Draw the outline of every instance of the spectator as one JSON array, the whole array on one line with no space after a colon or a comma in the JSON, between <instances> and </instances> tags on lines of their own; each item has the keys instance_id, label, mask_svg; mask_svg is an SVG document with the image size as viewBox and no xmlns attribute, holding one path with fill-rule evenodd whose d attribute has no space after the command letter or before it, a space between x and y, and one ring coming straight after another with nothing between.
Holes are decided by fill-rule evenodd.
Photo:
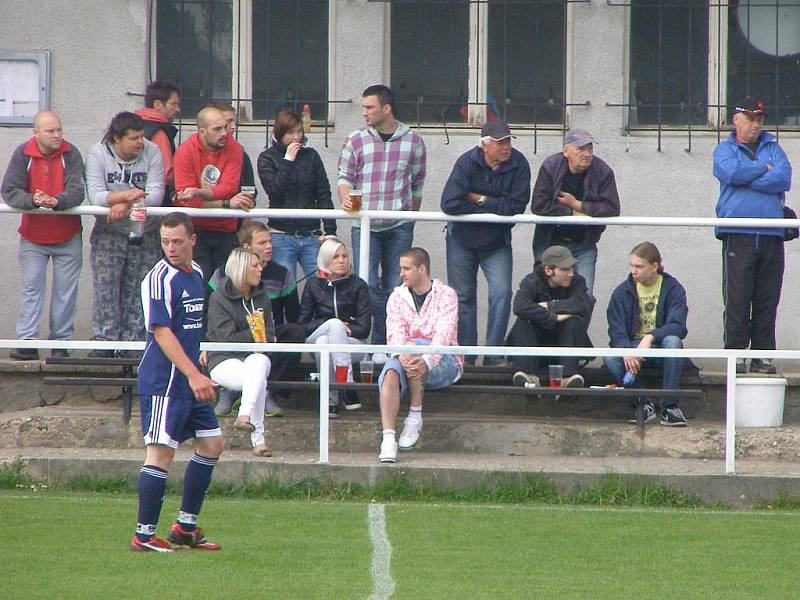
<instances>
[{"instance_id":1,"label":"spectator","mask_svg":"<svg viewBox=\"0 0 800 600\"><path fill-rule=\"evenodd\" d=\"M543 252L542 262L535 265L534 270L523 279L514 298L513 311L517 318L508 336L507 344L511 346L592 347L587 332L589 319L594 301L587 291L584 278L574 272L575 259L567 247L552 246ZM514 357L513 361L516 372L513 377L515 385L523 386L526 382L539 385L539 378L530 372L539 367L539 359L530 357ZM583 377L577 373L579 358L570 356L557 359L563 367L562 387L582 387L584 383Z\"/></svg>"},{"instance_id":2,"label":"spectator","mask_svg":"<svg viewBox=\"0 0 800 600\"><path fill-rule=\"evenodd\" d=\"M651 348L680 349L687 334L687 320L688 308L685 290L676 278L664 272L661 255L656 246L648 241L633 247L630 256L630 276L615 288L608 305L607 316L610 347L645 349ZM683 358L644 359L634 356L619 357L603 357L604 364L614 377L617 384L622 385L626 373L631 373L634 378L639 374L644 363L652 363L663 367L663 389L679 389ZM687 423L676 398L668 398L661 403L661 426L684 427ZM645 423L656 419L655 408L651 400L645 406Z\"/></svg>"},{"instance_id":3,"label":"spectator","mask_svg":"<svg viewBox=\"0 0 800 600\"><path fill-rule=\"evenodd\" d=\"M199 346L203 335L202 316L204 311L202 275L191 257L196 240L191 221L184 213L171 213L163 219L160 230L160 241L164 256L141 281L141 298L147 325L146 349L137 373L137 390L140 397L141 420L146 452L138 483L139 501L136 530L129 547L134 551L173 552L172 545L212 551L220 549L220 545L207 539L202 528L197 527L197 519L216 464L224 446L218 422L210 403L215 398L214 383L199 370ZM179 443L194 437L194 451L185 469L181 503L176 522L169 530L168 542L155 535L165 494L167 475Z\"/></svg>"},{"instance_id":4,"label":"spectator","mask_svg":"<svg viewBox=\"0 0 800 600\"><path fill-rule=\"evenodd\" d=\"M302 295L299 320L304 327L308 343L329 344L355 344L364 343L370 332L371 320L369 292L365 282L353 274L351 262L346 245L337 238L328 238L320 247L317 263L318 275L307 282ZM347 381L353 382L352 362L362 359L361 354L341 353L332 353L331 374L337 366L347 366ZM339 392L333 390L330 394L329 418L337 418L339 413ZM361 405L356 394L348 391L344 395L344 403L347 410L359 409ZM314 354L319 368L318 355Z\"/></svg>"},{"instance_id":5,"label":"spectator","mask_svg":"<svg viewBox=\"0 0 800 600\"><path fill-rule=\"evenodd\" d=\"M316 150L307 146L300 115L293 110L280 110L276 116L271 145L261 153L258 159L258 170L260 179L269 197L269 206L273 208L296 209L333 209L330 185L321 159ZM316 260L320 243L328 236L335 236L337 231L336 219L322 219L324 231L320 229L320 218L294 219L270 218L270 229L272 233L274 260L288 269L293 279L296 280L296 266L299 261L306 278L316 272Z\"/></svg>"},{"instance_id":6,"label":"spectator","mask_svg":"<svg viewBox=\"0 0 800 600\"><path fill-rule=\"evenodd\" d=\"M275 341L275 330L269 298L261 280L262 270L259 255L253 251L243 248L235 248L226 262L225 275L210 298L207 337L210 342L262 343ZM241 403L234 427L250 433L254 456L271 456L265 443L264 430L265 402L268 394L267 380L270 370L270 360L264 352L254 352L243 357L241 352L210 352L206 357L211 380L229 389L241 392Z\"/></svg>"},{"instance_id":7,"label":"spectator","mask_svg":"<svg viewBox=\"0 0 800 600\"><path fill-rule=\"evenodd\" d=\"M775 326L782 285L784 266L783 229L718 227L715 234L722 241L724 318L724 344L726 349L753 349L774 350L776 346ZM786 192L790 190L792 170L786 155L774 135L762 130L767 113L764 102L748 97L734 107L733 122L734 130L715 150L713 156L713 174L720 182L720 192L715 214L721 218L782 218ZM753 358L748 369L753 373L776 374L776 369L770 360ZM738 359L736 367L737 373L747 372L746 359Z\"/></svg>"},{"instance_id":8,"label":"spectator","mask_svg":"<svg viewBox=\"0 0 800 600\"><path fill-rule=\"evenodd\" d=\"M304 343L306 338L303 327L297 323L299 312L299 301L295 282L286 268L271 260L272 256L272 242L269 230L263 222L253 220L244 224L239 232L241 247L252 250L259 256L262 267L262 284L268 295L271 303L272 317L276 327L277 341L285 343ZM284 380L288 373L300 363L300 353L273 353L268 355L271 361L270 380ZM219 400L216 410L218 415L228 415L238 394L223 387L219 391ZM279 417L284 415L275 397L268 391L265 403L265 414L269 417ZM208 284L213 291L225 275L218 269Z\"/></svg>"},{"instance_id":9,"label":"spectator","mask_svg":"<svg viewBox=\"0 0 800 600\"><path fill-rule=\"evenodd\" d=\"M176 192L175 205L196 208L251 209L254 205L253 197L240 193L240 182L244 152L242 146L231 137L227 118L218 108L205 107L197 115L198 131L180 146L176 152L174 165ZM226 218L194 218L193 222L197 233L197 244L195 250L195 260L201 268L206 286L213 272L224 265L232 249L238 246L237 232L239 224L236 217Z\"/></svg>"},{"instance_id":10,"label":"spectator","mask_svg":"<svg viewBox=\"0 0 800 600\"><path fill-rule=\"evenodd\" d=\"M20 312L16 328L17 339L38 339L44 307L47 263L51 260L53 274L49 323L51 340L70 340L73 335L78 282L82 263L82 231L80 215L47 215L51 211L59 212L81 204L84 197L83 162L79 151L64 139L61 121L54 112L40 112L34 116L32 137L17 147L10 158L2 183L2 198L9 206L27 210L36 210L38 214L23 214L21 218L19 259L21 282ZM10 358L17 360L38 360L38 349L11 349ZM53 349L50 356L64 357L68 354L65 349Z\"/></svg>"},{"instance_id":11,"label":"spectator","mask_svg":"<svg viewBox=\"0 0 800 600\"><path fill-rule=\"evenodd\" d=\"M147 87L145 94L145 107L134 112L142 118L145 124L144 136L157 146L161 154L165 175L165 186L164 205L171 205L174 189L173 159L176 150L175 141L178 129L173 123L180 114L180 100L178 88L169 83L161 81L153 81Z\"/></svg>"},{"instance_id":12,"label":"spectator","mask_svg":"<svg viewBox=\"0 0 800 600\"><path fill-rule=\"evenodd\" d=\"M122 341L143 340L145 336L144 316L137 298L137 291L143 277L161 257L158 217L148 217L140 237L132 229L129 214L134 204L143 203L147 206L161 206L165 189L163 164L158 147L144 138L144 123L141 117L129 112L121 112L113 117L103 140L88 149L86 164L86 184L89 200L93 205L108 207L108 214L97 216L90 238L94 297L92 324L92 341ZM92 350L90 357L114 357L114 350ZM129 355L140 357L141 353L128 352Z\"/></svg>"},{"instance_id":13,"label":"spectator","mask_svg":"<svg viewBox=\"0 0 800 600\"><path fill-rule=\"evenodd\" d=\"M582 129L571 129L564 135L562 152L549 156L541 165L532 193L531 212L544 216L570 216L614 217L620 215L620 204L613 170L602 160L594 156L594 145L596 141L588 130ZM534 231L533 246L534 261L539 263L545 250L554 245L566 246L577 260L575 271L585 279L589 295L593 295L598 242L606 226L562 225L537 224Z\"/></svg>"},{"instance_id":14,"label":"spectator","mask_svg":"<svg viewBox=\"0 0 800 600\"><path fill-rule=\"evenodd\" d=\"M422 427L422 405L424 390L445 388L459 380L463 371L463 356L429 353L396 354L386 363L378 380L382 428L382 440L379 457L379 462L396 462L398 447L405 450L416 446ZM387 305L387 340L390 345L457 345L458 300L454 290L439 281L430 279L430 257L423 248L411 248L400 255L400 272L403 283L392 292ZM399 441L395 440L395 424L401 400L407 393L410 397L410 408Z\"/></svg>"},{"instance_id":15,"label":"spectator","mask_svg":"<svg viewBox=\"0 0 800 600\"><path fill-rule=\"evenodd\" d=\"M361 189L364 210L419 210L422 199L422 190L426 173L426 152L423 139L405 124L396 120L394 113L394 95L385 85L374 85L365 89L362 95L362 112L367 126L351 133L345 141L338 166L338 195L344 210L352 210L349 192L354 189ZM385 307L390 293L401 281L397 269L400 254L411 247L413 241L414 221L371 220L369 270L368 279L374 325L372 343L383 345L386 341ZM359 271L360 223L353 221L352 242L356 270ZM386 362L386 354L378 353L372 357L376 363Z\"/></svg>"},{"instance_id":16,"label":"spectator","mask_svg":"<svg viewBox=\"0 0 800 600\"><path fill-rule=\"evenodd\" d=\"M258 195L255 180L255 174L252 162L247 152L243 150L239 192L250 187L250 191L246 195L252 194L252 198L254 205ZM229 104L219 102L211 104L211 106L220 110L225 118L227 132L230 140L236 140L236 136L238 127L237 112L235 108ZM236 222L241 226L243 221L241 219Z\"/></svg>"},{"instance_id":17,"label":"spectator","mask_svg":"<svg viewBox=\"0 0 800 600\"><path fill-rule=\"evenodd\" d=\"M457 291L459 302L458 338L459 345L477 345L477 273L479 266L487 280L489 301L486 344L492 346L503 345L510 313L512 292L512 223L451 223L447 225L446 248L448 282ZM453 215L480 214L515 215L523 212L530 196L530 168L528 162L520 152L512 148L512 135L507 124L500 120L493 120L483 125L479 146L468 151L458 158L444 188L441 200L441 211ZM485 366L510 364L505 358L485 356L483 362ZM476 357L467 357L468 361L474 364Z\"/></svg>"}]
</instances>

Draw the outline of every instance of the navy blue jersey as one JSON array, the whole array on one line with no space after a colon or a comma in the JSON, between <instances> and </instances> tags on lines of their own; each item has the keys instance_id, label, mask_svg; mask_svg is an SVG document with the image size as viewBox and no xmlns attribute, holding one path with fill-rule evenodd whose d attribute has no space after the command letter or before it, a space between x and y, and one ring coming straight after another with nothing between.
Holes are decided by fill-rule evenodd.
<instances>
[{"instance_id":1,"label":"navy blue jersey","mask_svg":"<svg viewBox=\"0 0 800 600\"><path fill-rule=\"evenodd\" d=\"M185 375L178 370L155 341L153 334L154 325L168 327L175 335L187 356L199 367L199 346L203 336L204 287L201 268L192 262L192 272L181 271L163 258L148 273L141 283L141 295L147 334L145 351L138 370L137 393L142 395L189 399L195 397Z\"/></svg>"}]
</instances>

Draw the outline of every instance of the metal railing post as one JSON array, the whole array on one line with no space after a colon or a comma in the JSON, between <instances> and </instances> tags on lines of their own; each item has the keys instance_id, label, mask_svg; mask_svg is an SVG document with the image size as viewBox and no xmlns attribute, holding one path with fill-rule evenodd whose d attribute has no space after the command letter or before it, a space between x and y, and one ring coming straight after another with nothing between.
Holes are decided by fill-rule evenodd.
<instances>
[{"instance_id":1,"label":"metal railing post","mask_svg":"<svg viewBox=\"0 0 800 600\"><path fill-rule=\"evenodd\" d=\"M735 407L736 385L736 366L737 356L729 355L727 359L726 394L726 428L725 451L725 465L726 473L731 474L735 474L735 430L736 414Z\"/></svg>"},{"instance_id":2,"label":"metal railing post","mask_svg":"<svg viewBox=\"0 0 800 600\"><path fill-rule=\"evenodd\" d=\"M330 365L330 355L328 350L322 349L320 352L320 364L319 381L320 385L319 408L320 412L319 417L320 430L319 439L319 464L328 464L329 440L329 409L328 411L329 399Z\"/></svg>"},{"instance_id":3,"label":"metal railing post","mask_svg":"<svg viewBox=\"0 0 800 600\"><path fill-rule=\"evenodd\" d=\"M358 276L366 282L369 283L369 277L370 237L371 218L366 214L362 214L360 220L360 239L359 266L359 271Z\"/></svg>"}]
</instances>

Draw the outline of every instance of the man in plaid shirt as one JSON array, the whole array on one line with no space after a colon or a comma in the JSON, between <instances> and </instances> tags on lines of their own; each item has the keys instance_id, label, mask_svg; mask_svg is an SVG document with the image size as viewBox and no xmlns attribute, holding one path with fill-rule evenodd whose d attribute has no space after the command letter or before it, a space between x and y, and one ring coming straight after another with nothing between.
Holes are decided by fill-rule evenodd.
<instances>
[{"instance_id":1,"label":"man in plaid shirt","mask_svg":"<svg viewBox=\"0 0 800 600\"><path fill-rule=\"evenodd\" d=\"M396 120L393 113L394 98L390 89L383 85L374 85L365 89L362 95L362 110L367 126L351 133L344 142L338 168L338 195L344 210L352 210L349 194L351 189L360 189L362 193L362 210L419 210L426 171L426 151L422 137L403 123ZM374 322L372 343L386 344L386 305L390 292L401 283L398 266L401 253L412 246L414 221L373 220L371 224L370 243L369 288ZM354 221L352 232L352 240L355 268L359 269L360 235L359 221ZM374 355L375 362L385 362L385 355Z\"/></svg>"}]
</instances>

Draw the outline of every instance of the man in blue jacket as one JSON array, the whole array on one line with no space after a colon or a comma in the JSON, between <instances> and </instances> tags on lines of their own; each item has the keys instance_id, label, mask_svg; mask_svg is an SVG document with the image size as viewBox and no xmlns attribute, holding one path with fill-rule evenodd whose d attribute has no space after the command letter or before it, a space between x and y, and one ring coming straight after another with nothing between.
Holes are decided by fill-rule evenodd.
<instances>
[{"instance_id":1,"label":"man in blue jacket","mask_svg":"<svg viewBox=\"0 0 800 600\"><path fill-rule=\"evenodd\" d=\"M784 267L783 229L718 227L715 234L723 243L724 348L747 348L772 350L776 348L775 325L782 284ZM720 182L720 193L716 208L717 218L782 218L785 193L791 188L791 167L775 136L762 130L767 111L764 102L748 97L734 108L733 121L734 129L726 140L719 144L713 154L713 174ZM776 370L768 359L752 359L749 370L756 373L775 374ZM737 373L747 371L746 361L742 359L737 362Z\"/></svg>"},{"instance_id":2,"label":"man in blue jacket","mask_svg":"<svg viewBox=\"0 0 800 600\"><path fill-rule=\"evenodd\" d=\"M495 346L503 345L511 309L512 287L512 223L449 223L447 227L446 252L448 282L457 292L459 304L458 339L459 345L477 345L477 273L479 265L487 280L489 311L485 344ZM512 135L507 124L500 120L493 120L483 125L479 146L468 151L458 158L442 193L441 210L450 215L483 214L487 213L508 216L524 212L530 193L530 167L526 158L512 146ZM485 356L484 365L511 364L505 359ZM467 357L467 361L474 363L474 357Z\"/></svg>"},{"instance_id":3,"label":"man in blue jacket","mask_svg":"<svg viewBox=\"0 0 800 600\"><path fill-rule=\"evenodd\" d=\"M649 242L643 242L632 249L630 256L630 276L615 288L608 305L607 316L610 348L653 348L676 349L683 348L682 340L686 337L688 308L685 289L675 278L664 272L660 253L656 246ZM683 358L644 359L636 356L603 357L604 364L614 377L618 385L622 385L627 372L636 377L645 361L661 365L663 370L663 389L678 389ZM661 426L685 427L687 423L676 398L665 398L661 404ZM651 400L644 406L645 423L656 419L655 408Z\"/></svg>"}]
</instances>

